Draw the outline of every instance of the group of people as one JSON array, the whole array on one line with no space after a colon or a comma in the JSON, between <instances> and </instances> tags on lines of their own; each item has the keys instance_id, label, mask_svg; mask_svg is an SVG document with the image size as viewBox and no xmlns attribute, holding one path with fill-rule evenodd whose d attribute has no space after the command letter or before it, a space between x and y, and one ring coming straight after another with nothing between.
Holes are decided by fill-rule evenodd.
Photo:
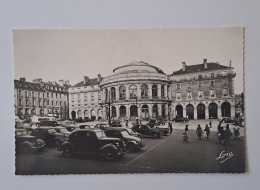
<instances>
[{"instance_id":1,"label":"group of people","mask_svg":"<svg viewBox=\"0 0 260 190\"><path fill-rule=\"evenodd\" d=\"M209 127L207 123L204 129L204 134L203 135L206 140L209 140L210 131L210 127L211 129L212 127L211 120L209 125ZM199 138L200 141L202 136L203 130L200 125L199 123L198 126L196 130L196 133Z\"/></svg>"}]
</instances>

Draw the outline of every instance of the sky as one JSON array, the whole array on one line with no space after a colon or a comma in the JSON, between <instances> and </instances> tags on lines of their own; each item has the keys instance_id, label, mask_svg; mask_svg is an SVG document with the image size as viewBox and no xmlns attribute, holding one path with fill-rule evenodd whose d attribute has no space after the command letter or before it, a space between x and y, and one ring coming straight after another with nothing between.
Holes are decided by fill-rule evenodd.
<instances>
[{"instance_id":1,"label":"sky","mask_svg":"<svg viewBox=\"0 0 260 190\"><path fill-rule=\"evenodd\" d=\"M186 62L187 65L201 64L205 58L210 62L218 62L222 65L229 66L230 59L236 73L234 88L236 94L243 92L243 70L244 40L244 29L241 27L221 27L217 28L195 28L173 29L139 29L103 30L13 30L14 63L15 79L25 77L27 81L31 81L37 78L42 78L45 82L50 81L69 80L71 85L73 85L83 80L83 76L88 76L91 78L96 78L98 73L105 77L113 74L113 69L120 66L136 61L143 61L160 68L167 74L171 73L182 68L182 62Z\"/></svg>"}]
</instances>

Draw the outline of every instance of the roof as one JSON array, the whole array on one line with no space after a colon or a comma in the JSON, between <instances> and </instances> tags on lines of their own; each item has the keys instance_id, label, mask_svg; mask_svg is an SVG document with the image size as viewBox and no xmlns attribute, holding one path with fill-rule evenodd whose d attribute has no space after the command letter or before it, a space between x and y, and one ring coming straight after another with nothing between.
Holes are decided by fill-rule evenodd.
<instances>
[{"instance_id":1,"label":"roof","mask_svg":"<svg viewBox=\"0 0 260 190\"><path fill-rule=\"evenodd\" d=\"M207 67L205 70L203 62L202 64L192 65L186 65L186 68L184 72L182 69L181 69L172 73L171 75L174 75L185 74L198 72L205 71L215 70L222 69L229 69L234 67L228 67L223 65L219 65L221 64L210 62L212 63L207 63Z\"/></svg>"},{"instance_id":2,"label":"roof","mask_svg":"<svg viewBox=\"0 0 260 190\"><path fill-rule=\"evenodd\" d=\"M126 129L127 128L119 127L110 127L112 128L107 128L107 130L118 131L125 131Z\"/></svg>"},{"instance_id":3,"label":"roof","mask_svg":"<svg viewBox=\"0 0 260 190\"><path fill-rule=\"evenodd\" d=\"M136 62L138 61L133 61L133 62L116 68L112 71L114 72L118 69L130 66L148 66L153 68L156 69L157 72L161 74L165 74L162 70L157 67L154 66L142 61Z\"/></svg>"},{"instance_id":4,"label":"roof","mask_svg":"<svg viewBox=\"0 0 260 190\"><path fill-rule=\"evenodd\" d=\"M84 84L84 81L82 81L78 83L71 87L76 87L89 86L98 85L99 84L97 80L97 78L92 78L94 79L88 79L87 83Z\"/></svg>"}]
</instances>

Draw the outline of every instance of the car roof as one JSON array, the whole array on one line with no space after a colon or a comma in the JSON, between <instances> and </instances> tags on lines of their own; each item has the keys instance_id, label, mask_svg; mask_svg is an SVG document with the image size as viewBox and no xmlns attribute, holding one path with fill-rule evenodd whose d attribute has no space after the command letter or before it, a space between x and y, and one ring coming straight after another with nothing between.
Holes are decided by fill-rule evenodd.
<instances>
[{"instance_id":1,"label":"car roof","mask_svg":"<svg viewBox=\"0 0 260 190\"><path fill-rule=\"evenodd\" d=\"M88 132L97 132L102 131L104 130L94 129L80 129L72 132L74 133L75 132L79 132L83 131Z\"/></svg>"},{"instance_id":2,"label":"car roof","mask_svg":"<svg viewBox=\"0 0 260 190\"><path fill-rule=\"evenodd\" d=\"M125 131L126 129L127 128L117 127L111 127L113 128L109 128L106 130L119 131Z\"/></svg>"}]
</instances>

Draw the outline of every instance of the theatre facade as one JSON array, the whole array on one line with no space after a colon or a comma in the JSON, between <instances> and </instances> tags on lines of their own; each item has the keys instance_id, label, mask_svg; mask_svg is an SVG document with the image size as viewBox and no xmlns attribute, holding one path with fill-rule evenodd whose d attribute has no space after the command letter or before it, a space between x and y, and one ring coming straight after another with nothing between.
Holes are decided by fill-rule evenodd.
<instances>
[{"instance_id":1,"label":"theatre facade","mask_svg":"<svg viewBox=\"0 0 260 190\"><path fill-rule=\"evenodd\" d=\"M92 96L95 92L96 101L93 100L91 104L79 104L82 100L77 100L77 104L73 104L70 99L70 117L73 119L80 117L90 117L93 119L98 119L107 120L110 114L111 119L126 119L133 120L137 118L142 119L148 119L161 117L167 119L171 119L177 116L184 117L188 117L191 119L204 119L225 117L234 117L235 113L234 79L235 75L232 65L226 66L216 63L208 63L205 58L203 64L191 65L187 65L184 62L181 70L173 72L170 76L166 74L159 68L144 62L134 62L118 67L113 70L113 75L105 77L100 76L96 79L90 79L97 81L88 89L93 89ZM81 90L79 95L75 90L83 89L84 81L83 81L69 88L70 98L77 95L77 98L84 97L89 97L91 90L87 92Z\"/></svg>"}]
</instances>

